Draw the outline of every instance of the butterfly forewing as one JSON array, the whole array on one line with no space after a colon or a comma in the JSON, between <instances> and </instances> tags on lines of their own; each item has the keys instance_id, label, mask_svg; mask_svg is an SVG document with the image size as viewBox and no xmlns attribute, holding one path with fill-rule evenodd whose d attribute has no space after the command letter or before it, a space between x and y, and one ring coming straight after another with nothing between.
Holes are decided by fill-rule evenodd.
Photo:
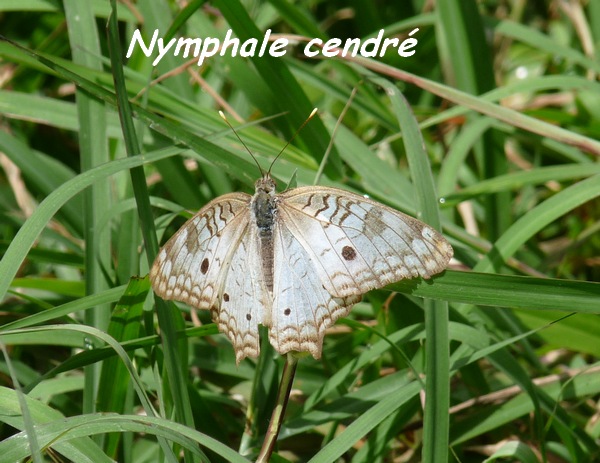
<instances>
[{"instance_id":1,"label":"butterfly forewing","mask_svg":"<svg viewBox=\"0 0 600 463\"><path fill-rule=\"evenodd\" d=\"M157 295L166 300L177 300L201 309L211 309L218 300L218 294L232 257L248 227L249 221L248 206L251 196L241 193L232 193L218 198L210 202L180 228L167 242L160 251L152 266L150 277L153 289Z\"/></svg>"},{"instance_id":2,"label":"butterfly forewing","mask_svg":"<svg viewBox=\"0 0 600 463\"><path fill-rule=\"evenodd\" d=\"M301 187L281 194L279 204L280 218L306 250L323 285L330 294L339 297L362 294L372 289L379 288L404 278L422 277L427 278L443 270L452 256L452 248L440 234L425 224L379 203L347 191L324 187Z\"/></svg>"}]
</instances>

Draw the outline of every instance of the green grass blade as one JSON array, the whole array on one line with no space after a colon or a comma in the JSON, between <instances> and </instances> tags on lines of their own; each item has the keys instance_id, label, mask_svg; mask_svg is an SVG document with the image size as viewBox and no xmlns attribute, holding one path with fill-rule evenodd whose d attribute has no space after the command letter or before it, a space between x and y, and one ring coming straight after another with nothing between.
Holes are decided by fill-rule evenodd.
<instances>
[{"instance_id":1,"label":"green grass blade","mask_svg":"<svg viewBox=\"0 0 600 463\"><path fill-rule=\"evenodd\" d=\"M116 173L170 156L174 154L173 150L168 149L160 152L113 161L90 170L75 177L62 185L47 196L19 231L0 261L0 298L4 296L25 257L37 238L49 221L65 202L95 182L100 181Z\"/></svg>"},{"instance_id":2,"label":"green grass blade","mask_svg":"<svg viewBox=\"0 0 600 463\"><path fill-rule=\"evenodd\" d=\"M567 188L546 200L517 220L494 245L493 251L486 255L474 268L478 271L488 271L499 266L515 253L518 248L528 239L548 224L580 205L600 196L600 174L596 174Z\"/></svg>"},{"instance_id":3,"label":"green grass blade","mask_svg":"<svg viewBox=\"0 0 600 463\"><path fill-rule=\"evenodd\" d=\"M165 357L165 366L175 406L175 413L179 421L194 429L194 419L190 405L189 396L182 363L182 353L187 353L187 345L177 339L176 331L184 325L180 312L171 310L168 304L156 297L156 310L162 333L163 353ZM112 0L111 4L114 13L109 20L109 41L120 117L123 127L123 133L128 157L135 157L139 152L138 140L133 122L132 112L128 101L121 61L122 55L120 45L116 12L116 1ZM130 171L134 194L136 199L148 262L149 266L158 252L158 244L143 167L138 165ZM186 450L187 458L193 458L190 453ZM147 326L146 330L150 332L151 327Z\"/></svg>"}]
</instances>

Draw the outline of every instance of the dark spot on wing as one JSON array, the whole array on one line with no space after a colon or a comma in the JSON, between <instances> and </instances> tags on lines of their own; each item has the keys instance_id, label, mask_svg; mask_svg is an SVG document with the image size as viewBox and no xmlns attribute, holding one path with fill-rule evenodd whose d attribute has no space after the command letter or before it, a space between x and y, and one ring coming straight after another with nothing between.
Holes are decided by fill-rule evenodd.
<instances>
[{"instance_id":1,"label":"dark spot on wing","mask_svg":"<svg viewBox=\"0 0 600 463\"><path fill-rule=\"evenodd\" d=\"M290 308L286 308L284 311L284 315L289 316L291 314L291 310Z\"/></svg>"},{"instance_id":2,"label":"dark spot on wing","mask_svg":"<svg viewBox=\"0 0 600 463\"><path fill-rule=\"evenodd\" d=\"M342 257L347 261L355 259L356 255L356 251L352 247L348 246L344 246L342 249Z\"/></svg>"},{"instance_id":3,"label":"dark spot on wing","mask_svg":"<svg viewBox=\"0 0 600 463\"><path fill-rule=\"evenodd\" d=\"M251 314L247 313L249 314L246 314L246 318L249 322L252 318Z\"/></svg>"},{"instance_id":4,"label":"dark spot on wing","mask_svg":"<svg viewBox=\"0 0 600 463\"><path fill-rule=\"evenodd\" d=\"M206 274L208 270L209 266L209 262L207 258L206 258L202 261L201 266L201 268L200 269L202 274Z\"/></svg>"},{"instance_id":5,"label":"dark spot on wing","mask_svg":"<svg viewBox=\"0 0 600 463\"><path fill-rule=\"evenodd\" d=\"M223 293L223 299L225 302L229 302L229 298L230 300L228 293Z\"/></svg>"}]
</instances>

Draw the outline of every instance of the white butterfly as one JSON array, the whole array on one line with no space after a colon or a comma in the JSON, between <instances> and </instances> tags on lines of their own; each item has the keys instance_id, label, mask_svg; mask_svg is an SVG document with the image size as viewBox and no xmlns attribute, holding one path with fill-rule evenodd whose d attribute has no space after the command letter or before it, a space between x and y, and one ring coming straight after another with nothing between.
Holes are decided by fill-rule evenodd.
<instances>
[{"instance_id":1,"label":"white butterfly","mask_svg":"<svg viewBox=\"0 0 600 463\"><path fill-rule=\"evenodd\" d=\"M275 181L266 173L255 183L255 194L231 193L212 200L176 232L160 251L151 269L150 278L154 292L164 299L181 301L200 309L210 309L213 320L232 342L238 363L247 356L259 356L259 323L269 328L269 340L277 352L304 351L320 358L325 330L339 318L345 316L367 291L407 278L427 278L444 270L453 254L453 249L442 235L424 223L379 203L347 191L321 186L299 187L277 194Z\"/></svg>"}]
</instances>

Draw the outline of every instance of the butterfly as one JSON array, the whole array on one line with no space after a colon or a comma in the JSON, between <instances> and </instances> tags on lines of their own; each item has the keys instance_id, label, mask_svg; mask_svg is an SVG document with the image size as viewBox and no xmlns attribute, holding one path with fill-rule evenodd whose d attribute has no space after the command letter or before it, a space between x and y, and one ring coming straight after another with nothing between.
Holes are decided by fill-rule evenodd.
<instances>
[{"instance_id":1,"label":"butterfly","mask_svg":"<svg viewBox=\"0 0 600 463\"><path fill-rule=\"evenodd\" d=\"M406 278L429 278L445 269L453 254L453 248L440 233L424 223L373 200L345 190L321 186L304 186L277 193L275 180L266 172L255 182L255 195L238 192L223 195L207 203L173 235L160 250L151 268L150 279L154 292L163 299L180 301L196 308L210 310L212 319L233 344L238 365L247 356L255 358L259 355L259 324L268 327L270 343L280 355L291 351L308 352L316 359L320 358L325 330L347 314L366 292Z\"/></svg>"}]
</instances>

